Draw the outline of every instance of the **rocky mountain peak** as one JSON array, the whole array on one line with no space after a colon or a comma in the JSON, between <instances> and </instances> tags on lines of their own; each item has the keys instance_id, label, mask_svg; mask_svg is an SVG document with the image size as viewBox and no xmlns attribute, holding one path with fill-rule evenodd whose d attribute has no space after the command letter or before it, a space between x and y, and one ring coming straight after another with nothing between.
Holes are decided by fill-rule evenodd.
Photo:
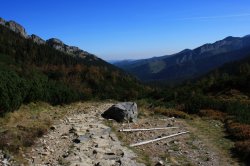
<instances>
[{"instance_id":1,"label":"rocky mountain peak","mask_svg":"<svg viewBox=\"0 0 250 166\"><path fill-rule=\"evenodd\" d=\"M0 16L0 25L5 25L6 23L6 21L2 18Z\"/></svg>"},{"instance_id":2,"label":"rocky mountain peak","mask_svg":"<svg viewBox=\"0 0 250 166\"><path fill-rule=\"evenodd\" d=\"M188 53L192 51L191 49L185 49L180 52L178 53Z\"/></svg>"},{"instance_id":3,"label":"rocky mountain peak","mask_svg":"<svg viewBox=\"0 0 250 166\"><path fill-rule=\"evenodd\" d=\"M245 38L249 38L250 36L250 35L246 35L246 36L243 37Z\"/></svg>"},{"instance_id":4,"label":"rocky mountain peak","mask_svg":"<svg viewBox=\"0 0 250 166\"><path fill-rule=\"evenodd\" d=\"M27 38L28 38L28 36L26 32L24 27L14 21L6 21L2 18L0 18L0 24L7 27L13 31L21 35L22 37Z\"/></svg>"},{"instance_id":5,"label":"rocky mountain peak","mask_svg":"<svg viewBox=\"0 0 250 166\"><path fill-rule=\"evenodd\" d=\"M96 59L97 57L77 47L73 46L69 46L63 43L60 39L54 38L49 39L46 41L41 38L38 36L33 34L31 35L27 35L27 34L24 27L14 21L7 21L0 17L0 25L4 26L15 32L23 37L27 39L31 39L34 42L38 44L47 44L55 49L66 53L72 55L70 56L74 56L82 58L86 58L87 55L91 55L92 58Z\"/></svg>"},{"instance_id":6,"label":"rocky mountain peak","mask_svg":"<svg viewBox=\"0 0 250 166\"><path fill-rule=\"evenodd\" d=\"M55 38L50 38L52 39L48 39L46 42L50 45L64 45L64 43L59 39Z\"/></svg>"},{"instance_id":7,"label":"rocky mountain peak","mask_svg":"<svg viewBox=\"0 0 250 166\"><path fill-rule=\"evenodd\" d=\"M196 49L196 50L200 50L199 54L203 54L208 52L214 54L222 53L224 52L228 52L229 50L233 50L240 49L245 46L244 45L243 40L240 38L229 36L222 40L217 41L214 43L210 44L206 44Z\"/></svg>"},{"instance_id":8,"label":"rocky mountain peak","mask_svg":"<svg viewBox=\"0 0 250 166\"><path fill-rule=\"evenodd\" d=\"M91 54L87 52L82 50L79 48L75 46L69 46L65 44L60 40L56 38L51 38L46 41L46 43L57 50L70 54L74 56L80 57L85 59L86 55L90 55Z\"/></svg>"},{"instance_id":9,"label":"rocky mountain peak","mask_svg":"<svg viewBox=\"0 0 250 166\"><path fill-rule=\"evenodd\" d=\"M30 36L30 40L31 38L35 43L40 44L47 44L45 43L47 42L38 36L33 34Z\"/></svg>"}]
</instances>

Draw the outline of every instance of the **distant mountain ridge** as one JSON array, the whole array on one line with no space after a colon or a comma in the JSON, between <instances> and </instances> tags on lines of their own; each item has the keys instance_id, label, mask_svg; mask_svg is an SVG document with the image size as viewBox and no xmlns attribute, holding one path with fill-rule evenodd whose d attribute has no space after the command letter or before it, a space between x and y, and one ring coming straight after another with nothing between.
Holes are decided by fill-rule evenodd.
<instances>
[{"instance_id":1,"label":"distant mountain ridge","mask_svg":"<svg viewBox=\"0 0 250 166\"><path fill-rule=\"evenodd\" d=\"M205 44L192 50L186 49L176 54L159 57L154 57L152 58L133 61L128 62L124 61L113 63L117 66L133 74L143 81L161 81L165 82L170 83L180 82L187 79L191 79L206 73L226 63L244 58L250 51L250 36L249 35L242 37L235 37L229 36L224 39L211 44Z\"/></svg>"},{"instance_id":2,"label":"distant mountain ridge","mask_svg":"<svg viewBox=\"0 0 250 166\"><path fill-rule=\"evenodd\" d=\"M86 56L91 56L91 58L95 59L99 58L94 55L89 53L86 51L82 50L79 48L75 46L69 46L64 43L59 39L55 38L50 38L52 39L45 40L34 34L30 35L28 35L24 27L18 23L14 21L7 21L0 17L0 25L2 25L19 34L23 37L27 39L30 39L34 42L38 44L47 44L57 50L64 52L73 56L74 56L82 58L86 58Z\"/></svg>"}]
</instances>

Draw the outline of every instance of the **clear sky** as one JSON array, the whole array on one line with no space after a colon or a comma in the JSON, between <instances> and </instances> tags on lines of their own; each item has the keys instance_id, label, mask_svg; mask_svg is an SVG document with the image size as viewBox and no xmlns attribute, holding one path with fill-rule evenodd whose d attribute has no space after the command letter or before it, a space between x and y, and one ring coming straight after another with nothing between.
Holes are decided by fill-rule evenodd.
<instances>
[{"instance_id":1,"label":"clear sky","mask_svg":"<svg viewBox=\"0 0 250 166\"><path fill-rule=\"evenodd\" d=\"M205 43L211 43L228 36L242 36L250 34L250 0L66 0L6 0L0 2L0 16L7 20L15 20L24 26L29 34L36 34L45 39L55 37L60 39L69 45L75 45L106 60L133 59L138 59L166 55L178 52L186 48L194 48Z\"/></svg>"}]
</instances>

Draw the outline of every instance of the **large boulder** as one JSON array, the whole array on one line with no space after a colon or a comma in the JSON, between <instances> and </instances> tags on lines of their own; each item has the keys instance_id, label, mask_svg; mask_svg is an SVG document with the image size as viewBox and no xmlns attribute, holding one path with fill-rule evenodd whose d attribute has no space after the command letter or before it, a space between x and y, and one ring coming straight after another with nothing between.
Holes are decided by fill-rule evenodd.
<instances>
[{"instance_id":1,"label":"large boulder","mask_svg":"<svg viewBox=\"0 0 250 166\"><path fill-rule=\"evenodd\" d=\"M137 119L138 112L137 108L137 104L134 102L121 102L123 103L119 103L112 106L102 114L102 118L103 117L107 119L113 119L117 121L118 122L124 122L122 121L131 122L135 122Z\"/></svg>"}]
</instances>

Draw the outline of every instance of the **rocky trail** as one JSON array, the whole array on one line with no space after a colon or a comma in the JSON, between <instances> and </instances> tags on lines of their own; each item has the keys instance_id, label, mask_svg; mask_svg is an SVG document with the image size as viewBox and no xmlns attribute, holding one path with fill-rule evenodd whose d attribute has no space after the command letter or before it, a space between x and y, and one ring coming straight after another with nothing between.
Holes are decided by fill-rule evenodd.
<instances>
[{"instance_id":1,"label":"rocky trail","mask_svg":"<svg viewBox=\"0 0 250 166\"><path fill-rule=\"evenodd\" d=\"M121 145L115 134L111 132L111 128L103 124L103 118L101 117L101 113L110 107L113 104L80 104L77 108L71 111L72 113L67 116L62 120L53 126L48 134L39 139L34 147L32 148L30 153L28 153L26 158L29 160L29 165L47 165L52 166L61 165L84 166L89 166L93 165L100 166L123 165L125 166L142 165L135 161L136 155L132 151L125 147Z\"/></svg>"},{"instance_id":2,"label":"rocky trail","mask_svg":"<svg viewBox=\"0 0 250 166\"><path fill-rule=\"evenodd\" d=\"M23 157L27 161L27 165L36 166L55 166L59 165L66 166L120 166L167 165L171 166L178 165L203 165L208 166L212 165L216 166L239 165L238 162L231 158L230 154L226 153L221 153L212 141L207 137L201 136L197 128L189 124L186 120L180 119L174 119L162 116L139 116L137 123L118 123L112 120L106 120L102 118L101 114L106 110L113 105L113 103L101 102L90 102L88 103L77 103L67 106L68 112L64 118L54 122L47 134L38 139L32 147L24 153ZM182 132L189 131L190 133L139 146L129 148L130 144L162 137ZM164 130L141 131L133 132L118 132L119 129L141 128L168 127L166 126L174 126L175 128ZM216 121L215 126L221 127ZM2 164L9 165L8 162Z\"/></svg>"}]
</instances>

